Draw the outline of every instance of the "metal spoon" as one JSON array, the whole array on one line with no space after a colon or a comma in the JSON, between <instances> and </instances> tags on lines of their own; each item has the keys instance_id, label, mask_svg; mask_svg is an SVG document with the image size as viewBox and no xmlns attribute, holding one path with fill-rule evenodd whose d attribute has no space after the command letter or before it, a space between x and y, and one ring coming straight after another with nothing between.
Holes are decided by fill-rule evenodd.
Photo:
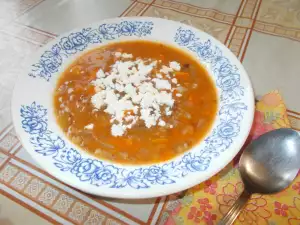
<instances>
[{"instance_id":1,"label":"metal spoon","mask_svg":"<svg viewBox=\"0 0 300 225\"><path fill-rule=\"evenodd\" d=\"M261 136L246 147L239 161L239 169L242 180L244 183L244 190L237 200L219 223L217 225L231 225L237 217L250 198L252 194L257 193L266 194L270 194L278 192L288 187L297 175L300 165L300 134L296 131L284 128L269 132Z\"/></svg>"}]
</instances>

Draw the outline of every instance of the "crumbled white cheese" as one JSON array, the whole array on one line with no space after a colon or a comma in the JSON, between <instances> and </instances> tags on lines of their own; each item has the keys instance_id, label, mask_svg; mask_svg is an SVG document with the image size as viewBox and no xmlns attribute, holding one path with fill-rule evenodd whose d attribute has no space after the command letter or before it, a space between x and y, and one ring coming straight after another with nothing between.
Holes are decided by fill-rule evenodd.
<instances>
[{"instance_id":1,"label":"crumbled white cheese","mask_svg":"<svg viewBox=\"0 0 300 225\"><path fill-rule=\"evenodd\" d=\"M162 120L160 120L158 124L160 126L164 127L166 124L166 122Z\"/></svg>"},{"instance_id":2,"label":"crumbled white cheese","mask_svg":"<svg viewBox=\"0 0 300 225\"><path fill-rule=\"evenodd\" d=\"M169 107L166 107L165 111L165 115L169 116L173 113L172 112Z\"/></svg>"},{"instance_id":3,"label":"crumbled white cheese","mask_svg":"<svg viewBox=\"0 0 300 225\"><path fill-rule=\"evenodd\" d=\"M172 83L177 84L177 80L178 79L174 78L170 81L172 81Z\"/></svg>"},{"instance_id":4,"label":"crumbled white cheese","mask_svg":"<svg viewBox=\"0 0 300 225\"><path fill-rule=\"evenodd\" d=\"M172 115L172 108L174 104L174 100L172 96L173 91L178 84L172 80L169 74L178 68L179 63L175 62L171 62L169 67L158 64L156 60L146 59L147 60L140 59L132 60L133 56L132 54L116 52L115 56L119 59L110 67L110 71L105 73L100 69L97 73L97 78L90 83L95 87L96 93L92 96L91 101L96 111L103 110L111 116L110 122L112 123L111 132L113 136L121 136L125 133L127 129L131 129L139 120L142 120L148 128L158 125L161 126L166 126L166 122L162 120L162 116L168 116ZM160 73L153 74L156 70L167 75L165 79ZM171 66L175 69L170 68Z\"/></svg>"},{"instance_id":5,"label":"crumbled white cheese","mask_svg":"<svg viewBox=\"0 0 300 225\"><path fill-rule=\"evenodd\" d=\"M114 54L117 58L121 57L122 53L121 52L117 52Z\"/></svg>"},{"instance_id":6,"label":"crumbled white cheese","mask_svg":"<svg viewBox=\"0 0 300 225\"><path fill-rule=\"evenodd\" d=\"M158 79L154 79L155 85L156 88L160 90L163 89L171 90L169 89L171 89L171 85L168 80Z\"/></svg>"},{"instance_id":7,"label":"crumbled white cheese","mask_svg":"<svg viewBox=\"0 0 300 225\"><path fill-rule=\"evenodd\" d=\"M73 92L74 91L73 88L68 88L67 93L69 94Z\"/></svg>"},{"instance_id":8,"label":"crumbled white cheese","mask_svg":"<svg viewBox=\"0 0 300 225\"><path fill-rule=\"evenodd\" d=\"M161 69L160 70L161 73L167 74L174 71L173 70L173 69L168 67L164 65L163 65Z\"/></svg>"},{"instance_id":9,"label":"crumbled white cheese","mask_svg":"<svg viewBox=\"0 0 300 225\"><path fill-rule=\"evenodd\" d=\"M103 89L98 86L95 86L94 90L96 91L94 92L99 92Z\"/></svg>"},{"instance_id":10,"label":"crumbled white cheese","mask_svg":"<svg viewBox=\"0 0 300 225\"><path fill-rule=\"evenodd\" d=\"M122 136L125 132L124 128L123 127L119 125L113 124L111 130L112 135L115 136Z\"/></svg>"},{"instance_id":11,"label":"crumbled white cheese","mask_svg":"<svg viewBox=\"0 0 300 225\"><path fill-rule=\"evenodd\" d=\"M159 99L157 99L159 104L164 105L168 105L166 106L172 107L174 103L174 101L172 97L172 93L169 93L165 91L163 91L159 93L160 97L159 95Z\"/></svg>"},{"instance_id":12,"label":"crumbled white cheese","mask_svg":"<svg viewBox=\"0 0 300 225\"><path fill-rule=\"evenodd\" d=\"M131 54L123 53L122 56L122 58L126 59L131 58L133 58L133 55Z\"/></svg>"},{"instance_id":13,"label":"crumbled white cheese","mask_svg":"<svg viewBox=\"0 0 300 225\"><path fill-rule=\"evenodd\" d=\"M101 69L99 69L96 74L97 79L98 78L101 78L106 76L103 70Z\"/></svg>"},{"instance_id":14,"label":"crumbled white cheese","mask_svg":"<svg viewBox=\"0 0 300 225\"><path fill-rule=\"evenodd\" d=\"M162 78L163 78L161 74L159 72L158 74L157 72L156 77L161 79ZM151 79L151 78L150 77L150 79Z\"/></svg>"},{"instance_id":15,"label":"crumbled white cheese","mask_svg":"<svg viewBox=\"0 0 300 225\"><path fill-rule=\"evenodd\" d=\"M181 97L183 95L179 93L176 94L177 97Z\"/></svg>"},{"instance_id":16,"label":"crumbled white cheese","mask_svg":"<svg viewBox=\"0 0 300 225\"><path fill-rule=\"evenodd\" d=\"M90 130L93 129L94 125L94 123L93 125L92 123L87 125L83 128L86 129Z\"/></svg>"},{"instance_id":17,"label":"crumbled white cheese","mask_svg":"<svg viewBox=\"0 0 300 225\"><path fill-rule=\"evenodd\" d=\"M181 67L179 63L174 61L173 61L169 63L169 67L174 70L176 71L180 71Z\"/></svg>"},{"instance_id":18,"label":"crumbled white cheese","mask_svg":"<svg viewBox=\"0 0 300 225\"><path fill-rule=\"evenodd\" d=\"M91 101L93 105L96 109L100 109L104 104L105 106L105 104L104 100L106 96L105 92L101 91L102 92L97 92L96 94L92 96Z\"/></svg>"}]
</instances>

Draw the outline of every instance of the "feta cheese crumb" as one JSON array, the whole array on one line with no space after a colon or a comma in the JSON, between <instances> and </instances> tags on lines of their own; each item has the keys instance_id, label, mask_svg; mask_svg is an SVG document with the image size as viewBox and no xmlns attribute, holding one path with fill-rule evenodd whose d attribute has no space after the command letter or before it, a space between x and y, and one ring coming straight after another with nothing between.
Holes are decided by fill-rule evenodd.
<instances>
[{"instance_id":1,"label":"feta cheese crumb","mask_svg":"<svg viewBox=\"0 0 300 225\"><path fill-rule=\"evenodd\" d=\"M161 74L159 72L158 74L157 72L156 77L161 79L162 78L163 78Z\"/></svg>"},{"instance_id":2,"label":"feta cheese crumb","mask_svg":"<svg viewBox=\"0 0 300 225\"><path fill-rule=\"evenodd\" d=\"M163 65L161 69L160 68L160 72L165 73L163 74L168 74L169 72L173 72L173 69L168 67L164 65Z\"/></svg>"},{"instance_id":3,"label":"feta cheese crumb","mask_svg":"<svg viewBox=\"0 0 300 225\"><path fill-rule=\"evenodd\" d=\"M175 61L173 61L169 63L169 67L174 70L176 71L180 71L181 67L179 63Z\"/></svg>"},{"instance_id":4,"label":"feta cheese crumb","mask_svg":"<svg viewBox=\"0 0 300 225\"><path fill-rule=\"evenodd\" d=\"M104 98L105 100L105 92L100 92L96 93L96 94L92 96L91 101L93 105L96 109L100 109L101 107L105 105Z\"/></svg>"},{"instance_id":5,"label":"feta cheese crumb","mask_svg":"<svg viewBox=\"0 0 300 225\"><path fill-rule=\"evenodd\" d=\"M113 124L111 130L113 136L122 136L125 132L124 128L120 125Z\"/></svg>"},{"instance_id":6,"label":"feta cheese crumb","mask_svg":"<svg viewBox=\"0 0 300 225\"><path fill-rule=\"evenodd\" d=\"M165 110L165 114L168 116L169 116L173 113L172 112L168 106Z\"/></svg>"},{"instance_id":7,"label":"feta cheese crumb","mask_svg":"<svg viewBox=\"0 0 300 225\"><path fill-rule=\"evenodd\" d=\"M102 89L98 86L97 86L94 88L95 92L100 92Z\"/></svg>"},{"instance_id":8,"label":"feta cheese crumb","mask_svg":"<svg viewBox=\"0 0 300 225\"><path fill-rule=\"evenodd\" d=\"M86 129L90 130L93 129L94 125L94 123L93 125L92 123L87 125L83 128Z\"/></svg>"},{"instance_id":9,"label":"feta cheese crumb","mask_svg":"<svg viewBox=\"0 0 300 225\"><path fill-rule=\"evenodd\" d=\"M73 92L73 88L68 88L67 93L69 94Z\"/></svg>"},{"instance_id":10,"label":"feta cheese crumb","mask_svg":"<svg viewBox=\"0 0 300 225\"><path fill-rule=\"evenodd\" d=\"M168 80L156 79L154 79L155 85L156 88L160 90L163 89L171 90L169 89L171 89L171 85Z\"/></svg>"},{"instance_id":11,"label":"feta cheese crumb","mask_svg":"<svg viewBox=\"0 0 300 225\"><path fill-rule=\"evenodd\" d=\"M106 76L103 70L101 69L99 69L96 74L97 79L98 78L101 78Z\"/></svg>"},{"instance_id":12,"label":"feta cheese crumb","mask_svg":"<svg viewBox=\"0 0 300 225\"><path fill-rule=\"evenodd\" d=\"M133 58L133 55L131 54L123 53L122 56L122 58L126 59Z\"/></svg>"},{"instance_id":13,"label":"feta cheese crumb","mask_svg":"<svg viewBox=\"0 0 300 225\"><path fill-rule=\"evenodd\" d=\"M122 53L121 52L117 52L114 54L117 58L121 57Z\"/></svg>"},{"instance_id":14,"label":"feta cheese crumb","mask_svg":"<svg viewBox=\"0 0 300 225\"><path fill-rule=\"evenodd\" d=\"M166 124L166 122L162 120L160 120L158 124L160 126L164 127Z\"/></svg>"}]
</instances>

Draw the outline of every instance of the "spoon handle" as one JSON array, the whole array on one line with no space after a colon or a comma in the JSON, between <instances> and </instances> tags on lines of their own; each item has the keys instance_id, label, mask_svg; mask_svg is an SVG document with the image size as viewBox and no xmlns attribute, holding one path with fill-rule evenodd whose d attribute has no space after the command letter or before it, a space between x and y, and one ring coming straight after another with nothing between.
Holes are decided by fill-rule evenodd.
<instances>
[{"instance_id":1,"label":"spoon handle","mask_svg":"<svg viewBox=\"0 0 300 225\"><path fill-rule=\"evenodd\" d=\"M250 198L251 196L251 194L245 190L244 190L237 200L236 201L231 207L224 217L223 217L221 221L219 221L218 225L229 225L233 224L233 223L239 214Z\"/></svg>"}]
</instances>

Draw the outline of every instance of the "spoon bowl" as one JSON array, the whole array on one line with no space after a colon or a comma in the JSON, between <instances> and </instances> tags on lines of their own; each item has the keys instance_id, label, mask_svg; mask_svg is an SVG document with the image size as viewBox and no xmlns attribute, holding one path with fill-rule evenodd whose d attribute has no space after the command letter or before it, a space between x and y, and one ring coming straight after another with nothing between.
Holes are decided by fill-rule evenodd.
<instances>
[{"instance_id":1,"label":"spoon bowl","mask_svg":"<svg viewBox=\"0 0 300 225\"><path fill-rule=\"evenodd\" d=\"M244 183L244 190L237 200L219 223L219 225L228 225L232 224L253 193L270 194L278 192L284 189L290 185L297 175L300 167L300 133L291 129L283 128L269 132L261 136L248 145L242 154L239 163L239 169L242 180Z\"/></svg>"},{"instance_id":2,"label":"spoon bowl","mask_svg":"<svg viewBox=\"0 0 300 225\"><path fill-rule=\"evenodd\" d=\"M298 132L291 129L282 128L282 129L275 130L264 134L247 146L240 159L239 164L239 170L246 190L251 193L272 194L280 191L287 187L294 179L297 175L300 165L300 136Z\"/></svg>"}]
</instances>

